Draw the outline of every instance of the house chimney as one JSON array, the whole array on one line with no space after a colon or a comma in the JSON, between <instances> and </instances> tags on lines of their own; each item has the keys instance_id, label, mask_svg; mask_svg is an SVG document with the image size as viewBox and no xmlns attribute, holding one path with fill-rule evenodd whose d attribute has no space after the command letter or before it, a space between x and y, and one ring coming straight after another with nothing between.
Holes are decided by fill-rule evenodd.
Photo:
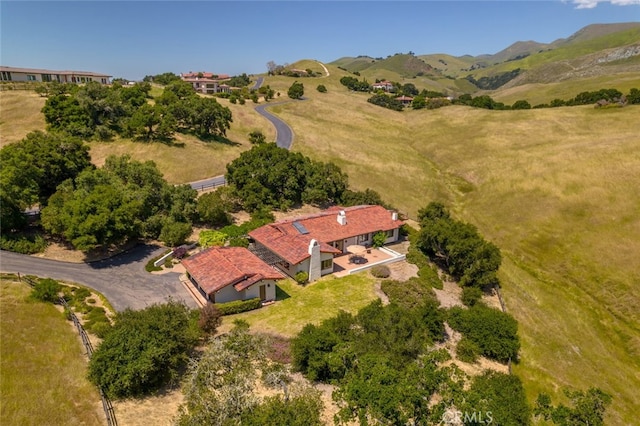
<instances>
[{"instance_id":1,"label":"house chimney","mask_svg":"<svg viewBox=\"0 0 640 426\"><path fill-rule=\"evenodd\" d=\"M309 261L309 265L308 278L309 282L313 282L321 277L321 259L320 246L317 240L313 239L309 242L308 252L310 256Z\"/></svg>"},{"instance_id":2,"label":"house chimney","mask_svg":"<svg viewBox=\"0 0 640 426\"><path fill-rule=\"evenodd\" d=\"M341 225L345 225L347 224L347 220L346 215L344 210L340 210L342 211L339 211L337 218L338 223Z\"/></svg>"},{"instance_id":3,"label":"house chimney","mask_svg":"<svg viewBox=\"0 0 640 426\"><path fill-rule=\"evenodd\" d=\"M398 213L396 212L392 212L392 220L398 220Z\"/></svg>"}]
</instances>

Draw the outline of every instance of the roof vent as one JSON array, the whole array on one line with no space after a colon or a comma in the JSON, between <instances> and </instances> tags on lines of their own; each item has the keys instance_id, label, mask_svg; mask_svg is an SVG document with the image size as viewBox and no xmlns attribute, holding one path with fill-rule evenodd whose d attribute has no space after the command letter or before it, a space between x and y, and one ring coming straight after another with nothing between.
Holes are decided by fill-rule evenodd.
<instances>
[{"instance_id":1,"label":"roof vent","mask_svg":"<svg viewBox=\"0 0 640 426\"><path fill-rule=\"evenodd\" d=\"M398 213L396 212L392 212L392 220L398 220Z\"/></svg>"}]
</instances>

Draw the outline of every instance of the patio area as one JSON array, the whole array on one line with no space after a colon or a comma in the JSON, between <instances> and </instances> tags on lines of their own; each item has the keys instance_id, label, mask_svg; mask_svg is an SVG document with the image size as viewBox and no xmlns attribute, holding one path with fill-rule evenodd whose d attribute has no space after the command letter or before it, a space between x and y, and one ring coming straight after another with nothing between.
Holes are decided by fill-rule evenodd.
<instances>
[{"instance_id":1,"label":"patio area","mask_svg":"<svg viewBox=\"0 0 640 426\"><path fill-rule=\"evenodd\" d=\"M401 254L385 248L375 249L377 248L372 248L356 255L349 253L336 257L333 260L335 276L340 277L368 269L375 265L380 264L391 263L405 259L405 256Z\"/></svg>"}]
</instances>

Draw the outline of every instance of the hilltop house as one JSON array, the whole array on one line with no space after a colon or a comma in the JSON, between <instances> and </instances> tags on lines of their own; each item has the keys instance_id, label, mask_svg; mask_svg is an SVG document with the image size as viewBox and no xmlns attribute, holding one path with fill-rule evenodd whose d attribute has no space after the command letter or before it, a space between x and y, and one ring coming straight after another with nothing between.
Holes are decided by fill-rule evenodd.
<instances>
[{"instance_id":1,"label":"hilltop house","mask_svg":"<svg viewBox=\"0 0 640 426\"><path fill-rule=\"evenodd\" d=\"M411 105L413 101L413 97L403 95L395 98L397 100L402 103L402 105L406 106Z\"/></svg>"},{"instance_id":2,"label":"hilltop house","mask_svg":"<svg viewBox=\"0 0 640 426\"><path fill-rule=\"evenodd\" d=\"M400 236L399 228L403 225L396 212L392 212L379 205L363 205L344 208L334 207L316 214L283 220L260 227L250 232L249 236L255 243L256 249L268 253L278 260L275 264L293 278L299 272L308 272L310 282L316 280L323 275L334 273L333 257L347 253L347 248L351 245L371 246L373 242L373 235L383 231L386 235L385 244L397 241Z\"/></svg>"},{"instance_id":3,"label":"hilltop house","mask_svg":"<svg viewBox=\"0 0 640 426\"><path fill-rule=\"evenodd\" d=\"M390 81L383 80L372 85L373 90L383 90L387 92L392 92L394 89L393 83L389 82Z\"/></svg>"},{"instance_id":4,"label":"hilltop house","mask_svg":"<svg viewBox=\"0 0 640 426\"><path fill-rule=\"evenodd\" d=\"M207 72L190 72L181 74L181 79L192 84L197 93L211 94L224 92L225 93L230 93L231 87L222 83L229 80L231 76L224 74L219 74L219 75Z\"/></svg>"},{"instance_id":5,"label":"hilltop house","mask_svg":"<svg viewBox=\"0 0 640 426\"><path fill-rule=\"evenodd\" d=\"M0 81L5 82L48 82L71 83L81 84L94 81L103 84L109 84L112 76L100 73L81 71L59 71L43 69L20 68L4 66L0 66Z\"/></svg>"},{"instance_id":6,"label":"hilltop house","mask_svg":"<svg viewBox=\"0 0 640 426\"><path fill-rule=\"evenodd\" d=\"M212 247L182 260L183 265L191 282L202 295L211 303L222 303L259 297L262 301L275 300L275 295L276 280L285 278L283 274L263 261L244 247Z\"/></svg>"}]
</instances>

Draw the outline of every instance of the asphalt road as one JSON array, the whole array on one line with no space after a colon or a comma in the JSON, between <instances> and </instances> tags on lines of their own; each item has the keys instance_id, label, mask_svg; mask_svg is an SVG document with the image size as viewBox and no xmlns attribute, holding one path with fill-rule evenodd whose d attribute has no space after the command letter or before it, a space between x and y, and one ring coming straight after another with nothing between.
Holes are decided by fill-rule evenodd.
<instances>
[{"instance_id":1,"label":"asphalt road","mask_svg":"<svg viewBox=\"0 0 640 426\"><path fill-rule=\"evenodd\" d=\"M146 272L145 267L148 260L162 253L166 249L156 246L140 245L135 248L106 260L88 263L75 263L63 262L4 251L0 251L0 271L5 272L26 274L78 283L96 290L104 295L115 309L119 311L129 308L138 310L155 303L161 303L166 301L170 298L178 301L184 301L187 306L198 307L192 297L179 281L179 274L173 272L157 275Z\"/></svg>"},{"instance_id":2,"label":"asphalt road","mask_svg":"<svg viewBox=\"0 0 640 426\"><path fill-rule=\"evenodd\" d=\"M290 149L293 142L293 131L286 123L274 115L265 110L267 108L276 105L275 103L271 104L267 104L256 106L255 110L261 115L268 119L274 126L276 130L276 142L277 146L288 149ZM224 175L220 175L205 179L187 183L193 188L197 190L202 190L219 186L225 185L226 181ZM292 101L287 101L283 102L279 102L279 104Z\"/></svg>"},{"instance_id":3,"label":"asphalt road","mask_svg":"<svg viewBox=\"0 0 640 426\"><path fill-rule=\"evenodd\" d=\"M283 121L274 115L265 110L269 107L276 105L267 103L257 106L255 109L258 113L266 118L273 124L276 129L276 143L278 147L285 148L289 150L293 142L293 133L290 127ZM286 101L278 103L279 104L293 101Z\"/></svg>"}]
</instances>

